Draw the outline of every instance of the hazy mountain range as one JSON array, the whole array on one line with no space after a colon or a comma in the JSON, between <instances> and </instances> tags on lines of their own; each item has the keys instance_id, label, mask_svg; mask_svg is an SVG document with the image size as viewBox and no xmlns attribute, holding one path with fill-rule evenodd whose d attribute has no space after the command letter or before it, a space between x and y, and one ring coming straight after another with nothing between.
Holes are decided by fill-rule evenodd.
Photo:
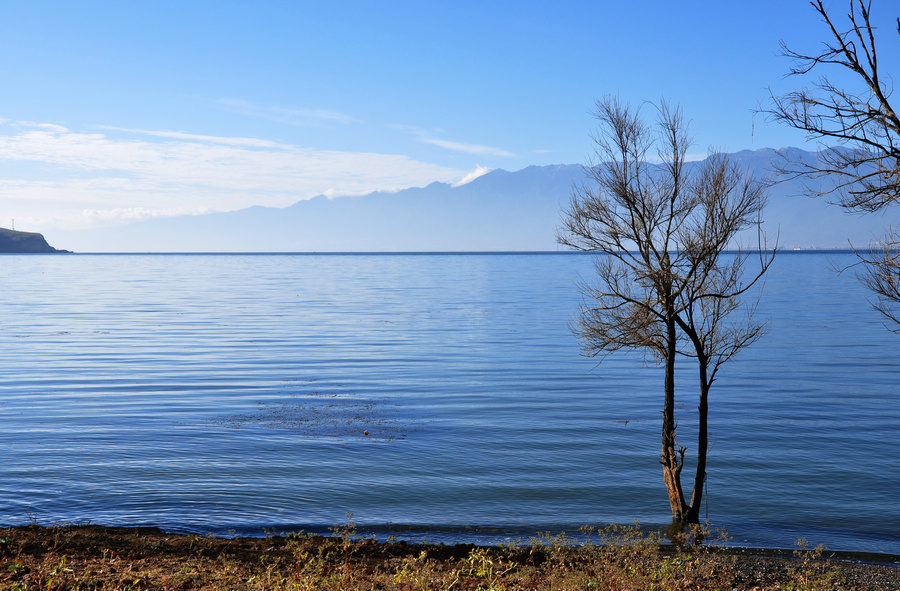
<instances>
[{"instance_id":1,"label":"hazy mountain range","mask_svg":"<svg viewBox=\"0 0 900 591\"><path fill-rule=\"evenodd\" d=\"M497 169L459 187L436 182L422 188L412 188L393 193L375 192L364 196L328 198L322 195L284 208L256 207L230 212L154 219L122 226L78 231L48 231L44 233L53 244L78 252L294 252L489 251L560 250L554 235L574 187L585 179L582 165L531 166L515 172ZM786 248L847 248L850 243L863 247L883 234L883 229L890 221L879 215L854 216L822 199L803 197L801 180L784 181L772 187L764 217L768 236L778 235L780 244ZM771 162L778 155L770 148L731 154L732 158L757 175L773 178ZM791 148L794 157L815 158L814 154Z\"/></svg>"}]
</instances>

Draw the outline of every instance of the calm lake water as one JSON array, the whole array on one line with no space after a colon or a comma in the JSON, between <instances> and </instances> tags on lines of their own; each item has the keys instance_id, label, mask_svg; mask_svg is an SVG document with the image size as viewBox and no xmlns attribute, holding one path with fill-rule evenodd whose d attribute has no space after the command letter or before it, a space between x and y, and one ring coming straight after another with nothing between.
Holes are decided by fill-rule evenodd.
<instances>
[{"instance_id":1,"label":"calm lake water","mask_svg":"<svg viewBox=\"0 0 900 591\"><path fill-rule=\"evenodd\" d=\"M592 257L572 254L458 255L0 255L0 348L0 526L61 521L115 525L155 525L170 531L260 534L264 531L326 531L351 513L363 531L410 540L495 542L588 525L635 522L663 528L670 518L659 458L662 370L639 355L612 356L601 362L583 357L567 325L581 301L575 283L592 277ZM852 254L781 254L768 276L758 314L768 320L768 335L723 368L711 394L711 446L705 517L730 533L734 545L792 547L800 536L833 549L900 553L900 365L895 354L900 337L886 330L850 271L838 276L832 268L854 262ZM694 369L681 369L680 442L693 458L696 400Z\"/></svg>"}]
</instances>

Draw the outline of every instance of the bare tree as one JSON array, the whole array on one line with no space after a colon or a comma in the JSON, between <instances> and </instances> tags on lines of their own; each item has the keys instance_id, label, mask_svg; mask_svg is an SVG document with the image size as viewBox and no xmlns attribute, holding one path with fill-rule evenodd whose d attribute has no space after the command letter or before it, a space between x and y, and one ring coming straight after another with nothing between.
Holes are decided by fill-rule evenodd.
<instances>
[{"instance_id":1,"label":"bare tree","mask_svg":"<svg viewBox=\"0 0 900 591\"><path fill-rule=\"evenodd\" d=\"M837 195L839 203L849 211L863 213L879 212L900 201L900 117L891 104L892 87L880 74L871 14L871 1L849 0L848 29L840 29L821 0L809 2L826 24L828 40L818 54L795 53L782 41L782 54L795 62L788 75L802 76L828 68L832 71L852 73L859 84L856 90L848 90L835 84L825 75L811 86L779 96L771 95L771 107L765 110L772 118L804 132L822 146L817 159L810 162L786 158L778 165L781 173L790 177L827 178L832 182L823 188L806 190L812 196ZM880 244L857 252L865 268L861 280L876 296L875 307L894 323L898 323L900 261L897 250L900 245L896 231L889 227ZM896 29L900 34L900 17Z\"/></svg>"},{"instance_id":2,"label":"bare tree","mask_svg":"<svg viewBox=\"0 0 900 591\"><path fill-rule=\"evenodd\" d=\"M866 267L866 271L861 276L862 283L877 296L873 304L874 308L883 314L896 327L891 330L900 334L900 313L897 309L897 305L900 301L900 253L898 249L900 245L900 236L895 228L888 228L887 233L880 246L871 247L865 254L859 254Z\"/></svg>"},{"instance_id":3,"label":"bare tree","mask_svg":"<svg viewBox=\"0 0 900 591\"><path fill-rule=\"evenodd\" d=\"M684 164L690 143L680 110L661 105L657 127L647 126L636 111L608 97L595 105L600 128L595 138L597 160L587 167L588 183L575 191L558 234L558 242L576 249L596 252L597 283L581 286L585 300L573 330L580 336L586 356L599 356L622 350L642 350L665 367L661 462L674 523L698 523L706 471L709 390L723 364L761 335L762 325L753 320L751 308L736 318L742 306L740 296L759 280L771 264L773 255L761 250L759 271L746 283L742 282L742 271L747 258L747 251L730 252L742 231L759 226L766 193L763 185L746 176L724 156L712 155L691 173ZM676 358L680 355L697 359L700 383L697 464L690 500L683 493L681 477L686 449L676 442L675 391Z\"/></svg>"}]
</instances>

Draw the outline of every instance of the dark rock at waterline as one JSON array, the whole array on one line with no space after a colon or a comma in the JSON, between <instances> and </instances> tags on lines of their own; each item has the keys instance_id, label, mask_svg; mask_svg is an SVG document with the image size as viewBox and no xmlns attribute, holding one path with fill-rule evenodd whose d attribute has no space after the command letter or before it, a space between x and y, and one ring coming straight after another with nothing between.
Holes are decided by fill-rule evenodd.
<instances>
[{"instance_id":1,"label":"dark rock at waterline","mask_svg":"<svg viewBox=\"0 0 900 591\"><path fill-rule=\"evenodd\" d=\"M56 249L49 245L42 234L38 233L24 232L0 228L0 253L67 253L71 251Z\"/></svg>"}]
</instances>

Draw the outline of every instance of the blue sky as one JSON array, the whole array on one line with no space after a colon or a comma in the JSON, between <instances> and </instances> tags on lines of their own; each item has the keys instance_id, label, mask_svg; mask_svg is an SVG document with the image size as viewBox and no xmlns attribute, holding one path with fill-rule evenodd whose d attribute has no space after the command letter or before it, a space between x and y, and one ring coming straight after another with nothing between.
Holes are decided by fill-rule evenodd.
<instances>
[{"instance_id":1,"label":"blue sky","mask_svg":"<svg viewBox=\"0 0 900 591\"><path fill-rule=\"evenodd\" d=\"M767 86L782 93L800 82L782 79L790 63L778 55L780 39L799 50L816 51L825 30L804 0L572 2L272 2L184 1L124 2L4 0L0 10L0 225L38 231L52 227L88 227L166 215L237 209L254 205L284 206L320 193L339 195L458 181L490 168L517 170L530 165L584 163L590 152L593 100L612 93L633 104L665 97L682 105L695 139L695 153L806 145L802 134L767 122L752 111L768 97ZM900 54L887 2L875 2L876 18L886 33L878 41L883 54ZM835 9L845 13L848 2L832 2Z\"/></svg>"}]
</instances>

